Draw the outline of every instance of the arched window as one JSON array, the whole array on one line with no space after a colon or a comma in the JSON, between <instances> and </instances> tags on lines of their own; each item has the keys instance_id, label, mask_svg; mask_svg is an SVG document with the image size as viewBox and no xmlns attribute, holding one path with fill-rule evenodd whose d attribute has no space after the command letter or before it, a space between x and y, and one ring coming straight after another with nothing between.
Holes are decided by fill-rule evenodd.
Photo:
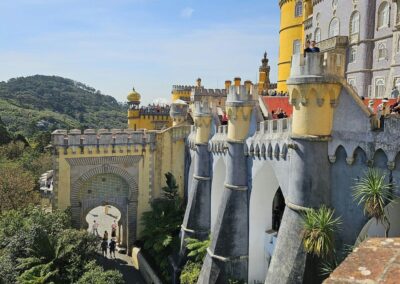
<instances>
[{"instance_id":1,"label":"arched window","mask_svg":"<svg viewBox=\"0 0 400 284\"><path fill-rule=\"evenodd\" d=\"M380 4L378 11L378 29L380 28L389 27L390 19L390 5L388 4L389 3L385 1Z\"/></svg>"},{"instance_id":2,"label":"arched window","mask_svg":"<svg viewBox=\"0 0 400 284\"><path fill-rule=\"evenodd\" d=\"M293 54L299 54L300 52L301 44L300 40L294 40L293 45Z\"/></svg>"},{"instance_id":3,"label":"arched window","mask_svg":"<svg viewBox=\"0 0 400 284\"><path fill-rule=\"evenodd\" d=\"M360 13L358 11L354 11L352 15L351 14L350 23L350 33L348 34L353 35L358 34L360 29Z\"/></svg>"},{"instance_id":4,"label":"arched window","mask_svg":"<svg viewBox=\"0 0 400 284\"><path fill-rule=\"evenodd\" d=\"M340 30L340 26L339 19L337 18L333 18L330 23L329 30L329 37L334 37L339 35Z\"/></svg>"},{"instance_id":5,"label":"arched window","mask_svg":"<svg viewBox=\"0 0 400 284\"><path fill-rule=\"evenodd\" d=\"M358 49L354 46L350 48L349 55L349 63L352 63L356 61L357 50Z\"/></svg>"},{"instance_id":6,"label":"arched window","mask_svg":"<svg viewBox=\"0 0 400 284\"><path fill-rule=\"evenodd\" d=\"M396 53L400 53L400 35L397 41L396 49Z\"/></svg>"},{"instance_id":7,"label":"arched window","mask_svg":"<svg viewBox=\"0 0 400 284\"><path fill-rule=\"evenodd\" d=\"M375 98L380 98L384 97L385 91L385 80L382 78L377 78L375 82Z\"/></svg>"},{"instance_id":8,"label":"arched window","mask_svg":"<svg viewBox=\"0 0 400 284\"><path fill-rule=\"evenodd\" d=\"M303 1L297 1L295 7L295 17L299 17L302 16L303 9L302 2Z\"/></svg>"},{"instance_id":9,"label":"arched window","mask_svg":"<svg viewBox=\"0 0 400 284\"><path fill-rule=\"evenodd\" d=\"M382 42L380 43L378 43L378 60L381 60L388 59L386 44L387 43Z\"/></svg>"},{"instance_id":10,"label":"arched window","mask_svg":"<svg viewBox=\"0 0 400 284\"><path fill-rule=\"evenodd\" d=\"M317 43L321 41L321 32L320 28L316 28L314 34L314 39Z\"/></svg>"}]
</instances>

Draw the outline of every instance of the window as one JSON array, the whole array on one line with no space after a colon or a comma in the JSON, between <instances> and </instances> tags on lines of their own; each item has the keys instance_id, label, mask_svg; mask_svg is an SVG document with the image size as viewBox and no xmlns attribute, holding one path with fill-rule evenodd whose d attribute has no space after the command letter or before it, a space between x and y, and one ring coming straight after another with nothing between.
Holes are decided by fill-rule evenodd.
<instances>
[{"instance_id":1,"label":"window","mask_svg":"<svg viewBox=\"0 0 400 284\"><path fill-rule=\"evenodd\" d=\"M396 79L395 77L395 81L394 85L397 89L398 90L400 91L400 79L398 76Z\"/></svg>"},{"instance_id":2,"label":"window","mask_svg":"<svg viewBox=\"0 0 400 284\"><path fill-rule=\"evenodd\" d=\"M387 1L384 2L380 4L378 11L378 29L380 28L389 27L390 17L390 7Z\"/></svg>"},{"instance_id":3,"label":"window","mask_svg":"<svg viewBox=\"0 0 400 284\"><path fill-rule=\"evenodd\" d=\"M351 15L350 24L350 35L359 33L360 23L360 13L357 11L356 11Z\"/></svg>"},{"instance_id":4,"label":"window","mask_svg":"<svg viewBox=\"0 0 400 284\"><path fill-rule=\"evenodd\" d=\"M357 91L356 84L356 79L354 78L348 78L348 80L347 80L349 85L356 91Z\"/></svg>"},{"instance_id":5,"label":"window","mask_svg":"<svg viewBox=\"0 0 400 284\"><path fill-rule=\"evenodd\" d=\"M382 78L377 78L375 81L375 98L383 98L385 93L385 80Z\"/></svg>"},{"instance_id":6,"label":"window","mask_svg":"<svg viewBox=\"0 0 400 284\"><path fill-rule=\"evenodd\" d=\"M293 54L299 54L300 52L301 44L300 40L295 40L293 43Z\"/></svg>"},{"instance_id":7,"label":"window","mask_svg":"<svg viewBox=\"0 0 400 284\"><path fill-rule=\"evenodd\" d=\"M383 60L388 59L386 44L387 43L380 42L382 43L378 43L378 60Z\"/></svg>"},{"instance_id":8,"label":"window","mask_svg":"<svg viewBox=\"0 0 400 284\"><path fill-rule=\"evenodd\" d=\"M317 28L315 31L314 35L314 39L317 43L321 41L321 32L320 28Z\"/></svg>"},{"instance_id":9,"label":"window","mask_svg":"<svg viewBox=\"0 0 400 284\"><path fill-rule=\"evenodd\" d=\"M297 1L296 5L295 6L295 17L299 17L302 16L302 11L303 13L302 9L303 11L302 1Z\"/></svg>"},{"instance_id":10,"label":"window","mask_svg":"<svg viewBox=\"0 0 400 284\"><path fill-rule=\"evenodd\" d=\"M349 57L349 63L351 63L355 62L356 58L357 50L358 49L354 46L350 48Z\"/></svg>"},{"instance_id":11,"label":"window","mask_svg":"<svg viewBox=\"0 0 400 284\"><path fill-rule=\"evenodd\" d=\"M339 21L338 18L333 18L330 23L329 30L329 37L334 37L339 35L340 27Z\"/></svg>"}]
</instances>

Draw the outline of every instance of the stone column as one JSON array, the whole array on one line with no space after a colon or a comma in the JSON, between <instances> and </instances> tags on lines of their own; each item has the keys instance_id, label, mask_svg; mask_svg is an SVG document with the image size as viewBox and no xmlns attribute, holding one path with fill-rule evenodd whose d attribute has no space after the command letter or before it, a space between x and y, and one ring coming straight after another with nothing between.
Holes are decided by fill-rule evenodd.
<instances>
[{"instance_id":1,"label":"stone column","mask_svg":"<svg viewBox=\"0 0 400 284\"><path fill-rule=\"evenodd\" d=\"M227 153L227 170L223 195L219 208L217 220L211 238L211 243L206 256L201 272L198 283L227 283L231 280L239 280L247 281L248 273L249 207L248 174L248 163L247 158L244 153L244 143L248 135L250 127L250 122L255 101L254 102L257 91L253 86L249 89L244 86L240 86L240 79L235 79L235 86L230 87L226 105L229 118L228 130Z\"/></svg>"}]
</instances>

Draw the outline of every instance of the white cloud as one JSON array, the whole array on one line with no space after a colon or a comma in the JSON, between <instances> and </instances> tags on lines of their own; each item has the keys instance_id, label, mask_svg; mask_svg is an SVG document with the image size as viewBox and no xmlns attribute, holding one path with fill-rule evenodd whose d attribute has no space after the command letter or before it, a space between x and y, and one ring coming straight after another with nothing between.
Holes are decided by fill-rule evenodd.
<instances>
[{"instance_id":1,"label":"white cloud","mask_svg":"<svg viewBox=\"0 0 400 284\"><path fill-rule=\"evenodd\" d=\"M181 10L181 13L180 14L182 18L186 18L187 19L191 18L194 12L194 9L190 7L186 7L185 9Z\"/></svg>"}]
</instances>

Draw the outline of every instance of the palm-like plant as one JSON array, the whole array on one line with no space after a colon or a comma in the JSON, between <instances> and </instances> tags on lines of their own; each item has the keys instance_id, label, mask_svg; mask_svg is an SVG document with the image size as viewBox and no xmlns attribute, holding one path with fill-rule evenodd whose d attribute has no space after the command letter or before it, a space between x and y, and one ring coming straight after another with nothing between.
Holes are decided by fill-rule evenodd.
<instances>
[{"instance_id":1,"label":"palm-like plant","mask_svg":"<svg viewBox=\"0 0 400 284\"><path fill-rule=\"evenodd\" d=\"M306 211L303 217L304 222L303 241L304 248L307 253L311 253L319 257L326 258L329 256L331 256L334 251L334 232L339 229L339 226L341 223L340 217L334 219L334 210L330 209L323 205L322 207L316 210L312 209Z\"/></svg>"},{"instance_id":2,"label":"palm-like plant","mask_svg":"<svg viewBox=\"0 0 400 284\"><path fill-rule=\"evenodd\" d=\"M202 262L205 257L207 253L207 249L209 246L211 241L210 237L203 241L193 238L189 238L185 239L186 243L186 246L190 252L189 251L188 257L192 258L195 262Z\"/></svg>"},{"instance_id":3,"label":"palm-like plant","mask_svg":"<svg viewBox=\"0 0 400 284\"><path fill-rule=\"evenodd\" d=\"M385 210L386 205L393 201L394 197L392 189L394 184L386 182L386 175L377 169L371 168L366 172L365 176L355 183L353 187L353 197L355 201L358 201L358 204L364 204L364 214L372 218L375 218L377 222L381 222L385 229L385 235L387 238L390 228L390 224L389 220L386 215Z\"/></svg>"}]
</instances>

